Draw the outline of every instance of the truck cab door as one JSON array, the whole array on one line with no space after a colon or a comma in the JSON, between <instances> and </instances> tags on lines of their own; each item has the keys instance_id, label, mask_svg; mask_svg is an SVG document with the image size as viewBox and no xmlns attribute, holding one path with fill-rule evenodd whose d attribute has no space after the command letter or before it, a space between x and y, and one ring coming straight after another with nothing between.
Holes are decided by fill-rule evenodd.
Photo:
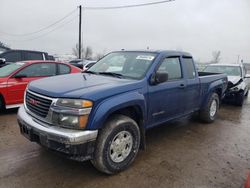
<instances>
[{"instance_id":1,"label":"truck cab door","mask_svg":"<svg viewBox=\"0 0 250 188\"><path fill-rule=\"evenodd\" d=\"M186 85L184 97L185 97L185 101L183 101L185 105L185 114L188 114L199 109L200 99L200 89L201 91L200 84L200 80L193 61L192 57L183 56L182 58L183 66L185 70Z\"/></svg>"},{"instance_id":2,"label":"truck cab door","mask_svg":"<svg viewBox=\"0 0 250 188\"><path fill-rule=\"evenodd\" d=\"M183 78L181 62L179 57L165 57L160 64L156 71L166 71L168 74L168 81L155 85L149 85L148 108L148 115L149 121L148 126L151 127L155 125L177 117L182 115L184 111L184 89L186 84L184 78Z\"/></svg>"}]
</instances>

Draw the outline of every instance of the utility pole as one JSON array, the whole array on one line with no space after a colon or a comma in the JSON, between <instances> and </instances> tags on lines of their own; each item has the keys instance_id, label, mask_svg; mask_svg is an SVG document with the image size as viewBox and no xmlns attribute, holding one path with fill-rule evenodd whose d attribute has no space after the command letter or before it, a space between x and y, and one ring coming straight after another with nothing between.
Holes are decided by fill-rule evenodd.
<instances>
[{"instance_id":1,"label":"utility pole","mask_svg":"<svg viewBox=\"0 0 250 188\"><path fill-rule=\"evenodd\" d=\"M82 7L80 4L79 9L79 47L78 51L79 49L78 55L79 53L79 59L81 59L81 50L82 46L81 45L81 26L82 22L81 24L82 20Z\"/></svg>"}]
</instances>

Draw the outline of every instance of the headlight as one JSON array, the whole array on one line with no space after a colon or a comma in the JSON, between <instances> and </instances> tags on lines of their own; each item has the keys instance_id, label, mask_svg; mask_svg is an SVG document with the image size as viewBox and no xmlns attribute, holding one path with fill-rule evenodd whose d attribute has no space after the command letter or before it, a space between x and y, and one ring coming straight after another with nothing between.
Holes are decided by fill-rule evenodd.
<instances>
[{"instance_id":1,"label":"headlight","mask_svg":"<svg viewBox=\"0 0 250 188\"><path fill-rule=\"evenodd\" d=\"M57 106L63 106L73 108L85 108L92 107L93 103L91 101L85 100L69 99L58 99L56 103Z\"/></svg>"},{"instance_id":2,"label":"headlight","mask_svg":"<svg viewBox=\"0 0 250 188\"><path fill-rule=\"evenodd\" d=\"M76 128L76 129L80 128L82 129L86 127L88 119L88 115L79 115L81 116L73 115L63 114L54 112L52 120L54 124L64 127L72 128Z\"/></svg>"},{"instance_id":3,"label":"headlight","mask_svg":"<svg viewBox=\"0 0 250 188\"><path fill-rule=\"evenodd\" d=\"M91 111L93 105L92 101L87 100L69 99L58 99L55 105L51 107L53 112L52 119L53 124L64 127L73 128L78 128L82 129L86 127L88 121L88 117Z\"/></svg>"}]
</instances>

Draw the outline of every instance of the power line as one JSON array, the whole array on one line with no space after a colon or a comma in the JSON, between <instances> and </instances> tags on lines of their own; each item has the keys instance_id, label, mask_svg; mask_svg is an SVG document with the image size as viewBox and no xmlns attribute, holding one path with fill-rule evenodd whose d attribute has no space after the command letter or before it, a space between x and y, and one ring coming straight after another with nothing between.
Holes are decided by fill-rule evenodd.
<instances>
[{"instance_id":1,"label":"power line","mask_svg":"<svg viewBox=\"0 0 250 188\"><path fill-rule=\"evenodd\" d=\"M138 7L149 6L159 4L168 3L176 0L161 0L163 1L152 2L139 4L129 5L114 6L106 7L82 7L86 10L101 10L116 9L133 8ZM14 37L23 37L36 34L48 29L51 27L52 27L61 22L71 15L76 12L77 9L74 9L74 10L70 12L65 16L53 23L47 26L36 31L22 34L18 34L8 33L1 31L0 30L0 34L8 35ZM74 16L74 19L72 19L64 24L54 28L54 29L47 32L43 34L33 38L22 40L14 40L17 41L29 41L37 39L49 34L54 31L73 21L75 18Z\"/></svg>"},{"instance_id":2,"label":"power line","mask_svg":"<svg viewBox=\"0 0 250 188\"><path fill-rule=\"evenodd\" d=\"M24 41L30 41L38 39L43 37L55 31L56 30L57 30L70 23L73 21L77 20L75 19L76 17L73 18L69 20L69 21L62 24L47 32L43 34L36 37L31 38L22 40L12 40L11 38L11 41L23 42ZM10 39L5 39L8 40Z\"/></svg>"},{"instance_id":3,"label":"power line","mask_svg":"<svg viewBox=\"0 0 250 188\"><path fill-rule=\"evenodd\" d=\"M24 41L29 41L37 39L47 35L53 32L58 29L59 29L68 24L71 23L71 22L77 20L75 18L77 17L72 18L74 19L69 20L69 21L64 23L64 24L58 26L52 30L48 32L34 38L28 39Z\"/></svg>"},{"instance_id":4,"label":"power line","mask_svg":"<svg viewBox=\"0 0 250 188\"><path fill-rule=\"evenodd\" d=\"M115 6L107 7L84 7L84 9L89 10L99 10L112 9L116 9L131 8L146 6L149 6L159 4L168 3L176 0L164 0L162 1L153 2L140 4L130 5Z\"/></svg>"},{"instance_id":5,"label":"power line","mask_svg":"<svg viewBox=\"0 0 250 188\"><path fill-rule=\"evenodd\" d=\"M7 35L17 37L22 37L30 35L33 35L41 32L42 31L46 30L51 27L52 27L57 24L64 20L65 19L70 16L74 13L75 13L77 9L75 9L69 13L65 16L53 23L45 27L33 32L22 34L18 34L8 33L1 31L0 32L1 33L5 35Z\"/></svg>"}]
</instances>

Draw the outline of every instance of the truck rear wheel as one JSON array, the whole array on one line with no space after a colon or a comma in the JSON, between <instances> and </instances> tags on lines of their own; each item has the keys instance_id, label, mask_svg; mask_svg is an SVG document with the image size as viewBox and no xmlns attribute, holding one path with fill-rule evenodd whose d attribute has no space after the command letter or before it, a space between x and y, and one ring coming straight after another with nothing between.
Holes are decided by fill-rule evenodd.
<instances>
[{"instance_id":1,"label":"truck rear wheel","mask_svg":"<svg viewBox=\"0 0 250 188\"><path fill-rule=\"evenodd\" d=\"M106 123L105 127L101 130L99 135L97 139L96 147L93 160L92 159L92 164L99 170L107 174L114 174L126 169L134 160L138 152L140 144L140 131L138 126L136 122L132 119L126 116L122 115L115 115Z\"/></svg>"},{"instance_id":2,"label":"truck rear wheel","mask_svg":"<svg viewBox=\"0 0 250 188\"><path fill-rule=\"evenodd\" d=\"M200 119L205 122L208 123L210 123L214 121L217 115L217 112L219 108L219 97L217 93L213 93L208 100L207 104L206 105L203 110L200 111Z\"/></svg>"}]
</instances>

